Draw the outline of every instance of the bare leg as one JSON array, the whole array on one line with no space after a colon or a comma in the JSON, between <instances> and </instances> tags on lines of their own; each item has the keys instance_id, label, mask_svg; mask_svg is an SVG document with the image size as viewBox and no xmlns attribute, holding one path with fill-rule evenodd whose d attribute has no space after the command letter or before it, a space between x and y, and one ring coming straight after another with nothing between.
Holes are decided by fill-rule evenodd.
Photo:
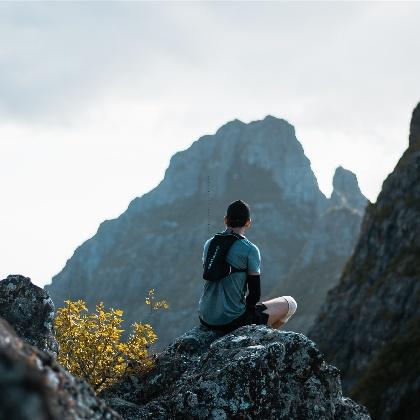
<instances>
[{"instance_id":1,"label":"bare leg","mask_svg":"<svg viewBox=\"0 0 420 420\"><path fill-rule=\"evenodd\" d=\"M297 304L293 297L289 296L283 296L279 297L262 303L268 308L264 312L269 314L269 317L267 323L274 328L277 329L281 328L295 312L297 307Z\"/></svg>"},{"instance_id":2,"label":"bare leg","mask_svg":"<svg viewBox=\"0 0 420 420\"><path fill-rule=\"evenodd\" d=\"M283 297L279 297L267 301L261 302L268 308L263 312L268 313L269 317L267 323L274 328L279 328L274 325L276 324L287 315L289 307L287 300Z\"/></svg>"},{"instance_id":3,"label":"bare leg","mask_svg":"<svg viewBox=\"0 0 420 420\"><path fill-rule=\"evenodd\" d=\"M271 325L274 329L279 329L286 323L280 320L276 322Z\"/></svg>"}]
</instances>

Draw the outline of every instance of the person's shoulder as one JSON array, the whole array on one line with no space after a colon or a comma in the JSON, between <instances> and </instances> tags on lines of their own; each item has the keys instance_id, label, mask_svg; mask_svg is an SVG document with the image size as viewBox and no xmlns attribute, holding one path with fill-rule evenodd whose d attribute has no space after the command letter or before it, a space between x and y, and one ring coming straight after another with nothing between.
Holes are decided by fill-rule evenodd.
<instances>
[{"instance_id":1,"label":"person's shoulder","mask_svg":"<svg viewBox=\"0 0 420 420\"><path fill-rule=\"evenodd\" d=\"M259 258L260 256L260 252L259 247L255 244L251 242L250 247L250 253L257 255Z\"/></svg>"},{"instance_id":2,"label":"person's shoulder","mask_svg":"<svg viewBox=\"0 0 420 420\"><path fill-rule=\"evenodd\" d=\"M243 243L246 244L249 249L250 252L254 252L258 253L260 252L258 246L247 238L245 236L243 239Z\"/></svg>"},{"instance_id":3,"label":"person's shoulder","mask_svg":"<svg viewBox=\"0 0 420 420\"><path fill-rule=\"evenodd\" d=\"M248 273L252 273L253 274L257 273L260 274L261 272L261 255L258 246L251 241L248 240Z\"/></svg>"}]
</instances>

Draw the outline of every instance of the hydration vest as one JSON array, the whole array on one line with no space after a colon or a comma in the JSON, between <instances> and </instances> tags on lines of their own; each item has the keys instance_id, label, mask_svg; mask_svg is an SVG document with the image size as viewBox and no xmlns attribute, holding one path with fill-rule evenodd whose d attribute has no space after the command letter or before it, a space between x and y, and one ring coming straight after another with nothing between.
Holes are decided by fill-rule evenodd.
<instances>
[{"instance_id":1,"label":"hydration vest","mask_svg":"<svg viewBox=\"0 0 420 420\"><path fill-rule=\"evenodd\" d=\"M232 231L228 232L224 232L216 233L214 237L211 240L208 249L203 269L203 279L210 281L216 282L226 277L234 272L246 272L248 268L240 269L233 266L226 261L227 254L230 248L236 240L244 239L244 237Z\"/></svg>"}]
</instances>

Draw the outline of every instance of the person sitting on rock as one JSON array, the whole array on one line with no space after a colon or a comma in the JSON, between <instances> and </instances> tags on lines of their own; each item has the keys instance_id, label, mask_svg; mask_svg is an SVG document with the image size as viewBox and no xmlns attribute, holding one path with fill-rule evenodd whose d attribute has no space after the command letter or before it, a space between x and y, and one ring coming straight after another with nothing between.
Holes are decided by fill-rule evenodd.
<instances>
[{"instance_id":1,"label":"person sitting on rock","mask_svg":"<svg viewBox=\"0 0 420 420\"><path fill-rule=\"evenodd\" d=\"M228 207L224 220L226 228L222 234L233 233L240 235L238 239L231 245L224 260L237 270L217 281L204 280L203 290L199 302L198 314L200 323L209 329L221 331L227 333L243 325L256 324L265 324L277 329L284 325L296 311L297 304L294 298L290 296L282 296L259 303L260 297L260 273L261 260L259 248L244 236L244 231L251 226L250 206L242 200L233 201ZM204 245L202 261L204 269L210 242L214 238L209 238ZM249 291L245 298L246 290Z\"/></svg>"}]
</instances>

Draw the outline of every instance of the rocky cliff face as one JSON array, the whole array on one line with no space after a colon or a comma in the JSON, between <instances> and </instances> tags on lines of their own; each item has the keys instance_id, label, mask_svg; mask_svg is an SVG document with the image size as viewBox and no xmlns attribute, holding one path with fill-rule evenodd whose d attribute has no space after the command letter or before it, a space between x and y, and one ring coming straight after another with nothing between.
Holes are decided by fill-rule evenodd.
<instances>
[{"instance_id":1,"label":"rocky cliff face","mask_svg":"<svg viewBox=\"0 0 420 420\"><path fill-rule=\"evenodd\" d=\"M255 325L242 327L223 337L219 337L213 332L196 327L179 338L163 352L156 357L155 369L143 377L128 377L122 382L103 392L101 397L125 418L164 419L172 418L211 419L239 418L244 419L266 418L291 419L360 419L369 420L369 414L365 409L342 395L338 370L326 363L314 344L301 334L274 330L268 327Z\"/></svg>"},{"instance_id":2,"label":"rocky cliff face","mask_svg":"<svg viewBox=\"0 0 420 420\"><path fill-rule=\"evenodd\" d=\"M293 126L284 120L268 116L264 119L246 124L237 120L227 123L214 134L201 137L187 149L172 156L163 180L155 189L132 201L125 212L119 218L101 223L96 235L78 247L61 272L54 277L51 285L46 287L58 306L67 298L82 298L92 305L100 301L125 310L129 322L143 320L147 315L148 308L143 304L148 289L153 287L161 297L168 299L171 306L170 311L154 321L161 344L165 344L197 322L197 304L203 284L201 258L204 241L216 232L224 229L223 217L229 203L239 198L250 203L254 225L247 233L247 237L258 245L262 253L263 296L267 296L301 253L309 238L313 236L314 221L324 214L330 202L321 192L302 147L296 138ZM355 201L358 206L360 198L352 181L347 181L345 173L339 176L337 194L343 190L347 199L346 208ZM352 212L340 211L344 226L358 224ZM341 260L332 267L334 272L341 267ZM358 230L349 228L353 235ZM330 268L324 267L327 274Z\"/></svg>"},{"instance_id":3,"label":"rocky cliff face","mask_svg":"<svg viewBox=\"0 0 420 420\"><path fill-rule=\"evenodd\" d=\"M386 179L376 203L368 205L362 224L361 233L353 254L347 263L338 285L328 293L327 301L318 315L316 322L309 334L319 345L327 358L339 367L342 372L344 389L367 406L374 417L384 419L416 419L420 410L420 365L417 360L420 349L420 143L420 103L413 112L409 145L394 170Z\"/></svg>"}]
</instances>

